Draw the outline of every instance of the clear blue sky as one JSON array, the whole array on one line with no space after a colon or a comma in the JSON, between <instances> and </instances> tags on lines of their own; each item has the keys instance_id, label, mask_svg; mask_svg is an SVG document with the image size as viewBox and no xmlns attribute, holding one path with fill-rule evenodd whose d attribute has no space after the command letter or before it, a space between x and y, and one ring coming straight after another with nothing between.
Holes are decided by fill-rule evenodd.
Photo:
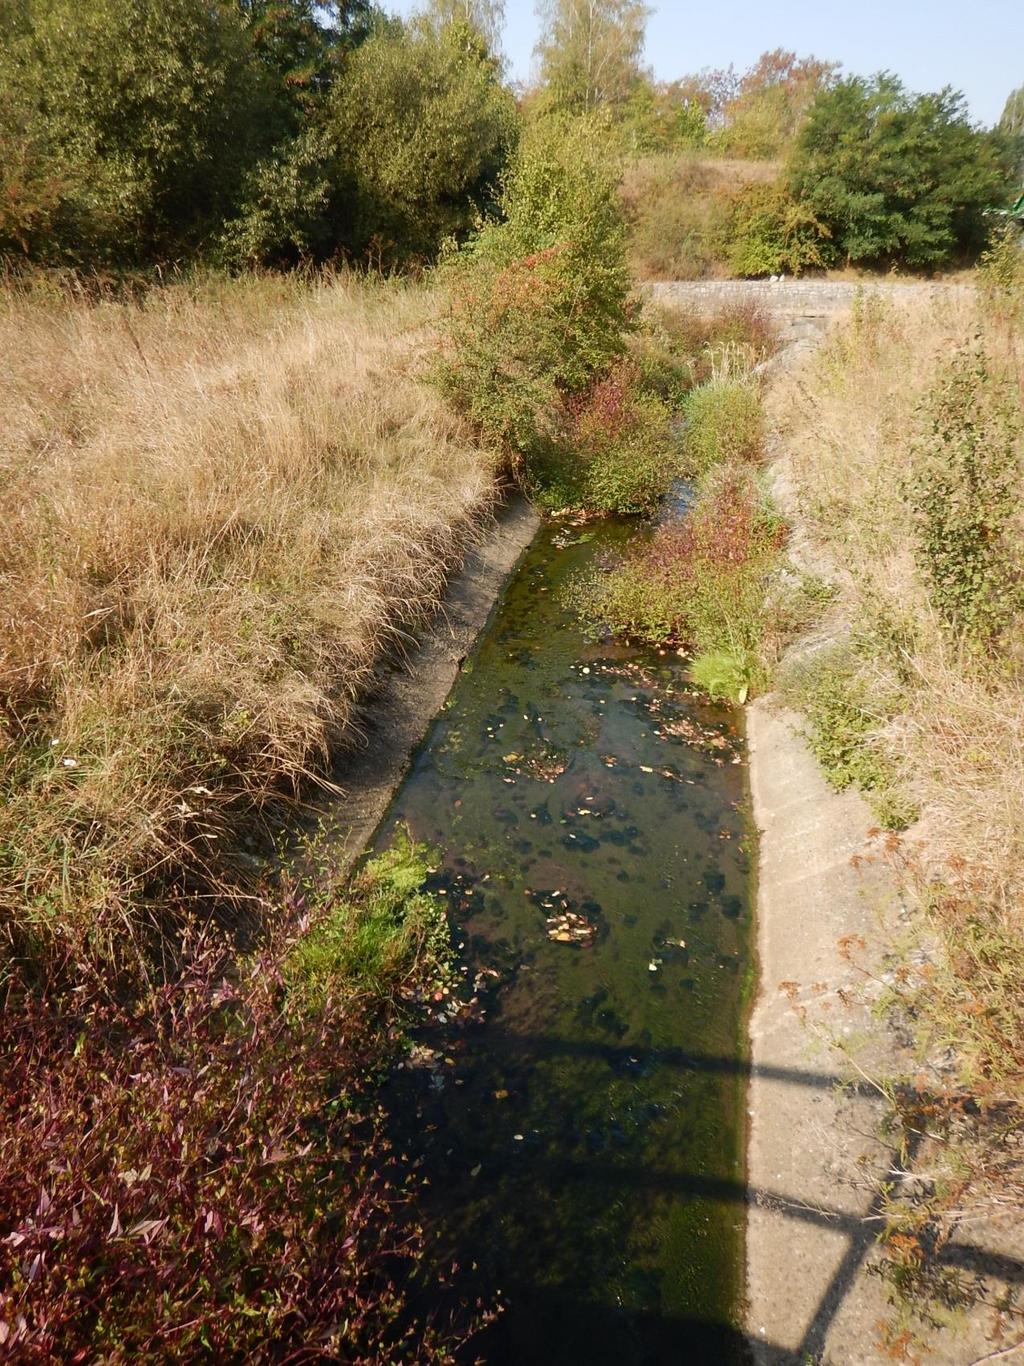
<instances>
[{"instance_id":1,"label":"clear blue sky","mask_svg":"<svg viewBox=\"0 0 1024 1366\"><path fill-rule=\"evenodd\" d=\"M893 70L913 91L936 90L948 84L966 93L973 118L989 125L997 120L1010 90L1024 83L1024 0L774 0L664 0L656 5L648 26L647 61L659 79L670 79L708 67L748 67L765 50L780 47L841 62L848 73L869 75L883 69ZM512 76L523 81L529 76L537 28L533 0L507 0L504 46ZM416 8L416 0L385 0L385 7L405 14Z\"/></svg>"}]
</instances>

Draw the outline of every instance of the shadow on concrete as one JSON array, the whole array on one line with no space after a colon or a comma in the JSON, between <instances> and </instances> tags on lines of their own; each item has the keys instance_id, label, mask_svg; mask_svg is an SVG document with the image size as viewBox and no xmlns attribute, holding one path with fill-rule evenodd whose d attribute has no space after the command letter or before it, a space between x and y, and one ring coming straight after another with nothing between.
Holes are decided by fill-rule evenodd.
<instances>
[{"instance_id":1,"label":"shadow on concrete","mask_svg":"<svg viewBox=\"0 0 1024 1366\"><path fill-rule=\"evenodd\" d=\"M764 1365L816 1362L824 1350L829 1329L876 1242L884 1223L884 1194L879 1190L863 1214L804 1204L784 1194L735 1181L592 1160L557 1159L534 1153L528 1160L537 1200L543 1200L545 1190L561 1190L571 1183L593 1184L610 1191L652 1191L743 1206L757 1204L784 1218L827 1228L846 1238L845 1249L796 1349L749 1337L720 1323L648 1313L632 1313L511 1280L506 1288L517 1301L517 1327L499 1325L472 1344L472 1358L494 1366L511 1366L536 1360L563 1363L616 1361L643 1362L737 1363L750 1360L754 1352ZM614 1068L674 1067L682 1071L767 1077L780 1083L818 1091L842 1087L846 1092L877 1097L876 1089L863 1082L848 1082L832 1073L788 1067L761 1066L754 1068L743 1058L707 1055L680 1049L658 1049L494 1031L488 1037L488 1053L514 1060L566 1057L598 1057ZM993 1254L971 1243L957 1242L932 1249L934 1265L998 1279L1008 1286L1024 1286L1024 1260ZM912 1134L900 1160L903 1168L911 1171L922 1139ZM545 1340L540 1345L521 1324L545 1323ZM924 1094L911 1093L906 1101L926 1101Z\"/></svg>"}]
</instances>

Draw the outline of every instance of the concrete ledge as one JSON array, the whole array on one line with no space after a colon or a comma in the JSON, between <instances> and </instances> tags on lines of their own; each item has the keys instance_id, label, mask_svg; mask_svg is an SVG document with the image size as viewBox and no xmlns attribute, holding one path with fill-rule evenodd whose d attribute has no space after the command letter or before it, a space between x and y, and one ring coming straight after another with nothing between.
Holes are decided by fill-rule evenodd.
<instances>
[{"instance_id":1,"label":"concrete ledge","mask_svg":"<svg viewBox=\"0 0 1024 1366\"><path fill-rule=\"evenodd\" d=\"M863 1275L878 1229L874 1183L890 1156L874 1137L880 1116L880 1098L844 1060L831 1039L858 1043L858 1057L876 1026L859 998L860 978L841 950L844 936L859 935L871 945L878 942L881 919L891 908L894 893L881 869L871 862L859 867L855 859L870 852L871 813L858 795L832 791L799 731L798 718L774 708L769 698L749 707L750 772L755 820L761 835L758 908L759 996L752 1015L747 1244L748 1329L756 1362L880 1363L888 1358L873 1346L886 1306L879 1281Z\"/></svg>"},{"instance_id":2,"label":"concrete ledge","mask_svg":"<svg viewBox=\"0 0 1024 1366\"><path fill-rule=\"evenodd\" d=\"M501 511L491 529L469 551L461 570L450 580L443 604L434 621L400 665L382 673L361 717L363 736L361 744L348 751L331 776L344 795L328 799L322 820L333 871L340 877L366 848L451 689L466 657L486 625L508 579L541 524L539 516L526 499L517 493Z\"/></svg>"}]
</instances>

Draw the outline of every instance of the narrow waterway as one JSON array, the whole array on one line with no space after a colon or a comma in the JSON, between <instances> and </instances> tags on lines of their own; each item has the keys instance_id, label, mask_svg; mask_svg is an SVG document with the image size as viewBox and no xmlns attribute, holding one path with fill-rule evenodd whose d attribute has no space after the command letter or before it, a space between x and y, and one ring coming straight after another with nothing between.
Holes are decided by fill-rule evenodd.
<instances>
[{"instance_id":1,"label":"narrow waterway","mask_svg":"<svg viewBox=\"0 0 1024 1366\"><path fill-rule=\"evenodd\" d=\"M444 1309L441 1269L454 1257L479 1294L506 1307L466 1352L489 1363L721 1363L742 1359L738 1332L743 1260L744 1021L751 976L751 865L742 742L735 713L695 699L676 655L588 641L564 601L563 586L622 541L630 529L612 524L593 529L542 529L378 833L379 846L401 825L442 852L434 884L448 895L467 1002L434 1002L439 1023L424 1034L392 1089L405 1149L421 1161L435 1256L420 1291Z\"/></svg>"}]
</instances>

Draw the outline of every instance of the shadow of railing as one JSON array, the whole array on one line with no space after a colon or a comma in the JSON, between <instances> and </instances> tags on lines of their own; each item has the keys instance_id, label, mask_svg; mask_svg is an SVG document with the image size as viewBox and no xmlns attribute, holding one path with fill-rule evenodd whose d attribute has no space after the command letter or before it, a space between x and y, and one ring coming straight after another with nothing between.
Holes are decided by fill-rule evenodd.
<instances>
[{"instance_id":1,"label":"shadow of railing","mask_svg":"<svg viewBox=\"0 0 1024 1366\"><path fill-rule=\"evenodd\" d=\"M692 1362L736 1361L753 1351L764 1366L817 1360L824 1350L829 1330L876 1242L885 1218L886 1194L880 1187L863 1213L804 1203L785 1193L719 1177L635 1167L613 1161L562 1159L534 1152L527 1159L541 1199L544 1188L559 1189L574 1181L613 1189L660 1192L680 1197L763 1207L788 1220L827 1229L846 1238L846 1245L795 1349L744 1335L703 1320L640 1315L654 1352L645 1361L677 1360L657 1353L657 1341L678 1343L681 1334L693 1344ZM492 1026L488 1030L488 1055L516 1061L569 1057L601 1059L614 1068L670 1067L685 1072L754 1077L821 1092L842 1088L846 1094L881 1099L878 1089L860 1079L847 1080L834 1073L768 1064L751 1065L745 1058L710 1055L679 1048L642 1047L499 1031ZM930 1254L934 1265L998 1279L1009 1287L1024 1286L1024 1260L960 1241L937 1246ZM581 1315L591 1329L604 1313L622 1323L616 1310L591 1303L574 1303L571 1296L564 1296L556 1312L568 1325ZM923 1139L911 1132L900 1155L900 1168L911 1171ZM545 1303L558 1296L558 1292L530 1287L524 1293ZM908 1090L902 1099L910 1103L926 1100L925 1094ZM495 1360L514 1360L501 1354Z\"/></svg>"}]
</instances>

